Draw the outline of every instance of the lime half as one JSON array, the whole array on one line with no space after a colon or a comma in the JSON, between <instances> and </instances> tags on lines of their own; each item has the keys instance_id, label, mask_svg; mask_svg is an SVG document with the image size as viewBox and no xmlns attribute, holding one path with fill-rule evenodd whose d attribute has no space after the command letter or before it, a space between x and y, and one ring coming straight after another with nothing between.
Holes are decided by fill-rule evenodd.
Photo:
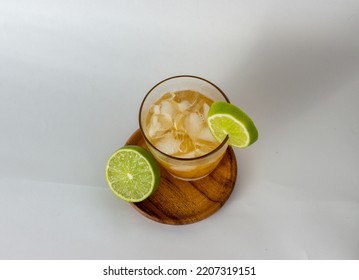
<instances>
[{"instance_id":1,"label":"lime half","mask_svg":"<svg viewBox=\"0 0 359 280\"><path fill-rule=\"evenodd\" d=\"M258 132L256 127L250 117L239 108L232 104L220 101L222 102L215 102L212 104L208 113L208 125L211 132L218 142L222 142L228 134L229 137L228 144L236 147L243 148L247 147L255 142L258 138Z\"/></svg>"},{"instance_id":2,"label":"lime half","mask_svg":"<svg viewBox=\"0 0 359 280\"><path fill-rule=\"evenodd\" d=\"M158 164L150 153L142 147L133 145L127 145L114 152L107 161L106 170L106 179L109 186L113 193L123 200L130 202L138 202L145 199L155 192L159 184L160 178L160 170Z\"/></svg>"}]
</instances>

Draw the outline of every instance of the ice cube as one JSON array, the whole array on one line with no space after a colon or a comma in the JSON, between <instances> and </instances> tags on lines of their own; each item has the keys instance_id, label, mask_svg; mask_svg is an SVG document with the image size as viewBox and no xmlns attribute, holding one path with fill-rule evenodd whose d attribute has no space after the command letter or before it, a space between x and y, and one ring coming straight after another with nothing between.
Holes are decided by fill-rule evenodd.
<instances>
[{"instance_id":1,"label":"ice cube","mask_svg":"<svg viewBox=\"0 0 359 280\"><path fill-rule=\"evenodd\" d=\"M181 143L181 141L180 140L176 140L172 135L165 135L165 136L158 140L155 144L156 147L161 151L169 155L172 155L179 152L179 147Z\"/></svg>"},{"instance_id":2,"label":"ice cube","mask_svg":"<svg viewBox=\"0 0 359 280\"><path fill-rule=\"evenodd\" d=\"M177 135L176 139L177 139L181 141L181 143L179 147L179 151L183 154L189 153L191 150L192 152L195 147L193 141L189 135L185 133L180 134L178 132Z\"/></svg>"},{"instance_id":3,"label":"ice cube","mask_svg":"<svg viewBox=\"0 0 359 280\"><path fill-rule=\"evenodd\" d=\"M153 114L160 114L160 106L159 105L155 105L151 108L153 108Z\"/></svg>"},{"instance_id":4,"label":"ice cube","mask_svg":"<svg viewBox=\"0 0 359 280\"><path fill-rule=\"evenodd\" d=\"M186 114L183 113L183 114L180 113L176 115L173 122L174 128L178 131L184 131L185 129Z\"/></svg>"},{"instance_id":5,"label":"ice cube","mask_svg":"<svg viewBox=\"0 0 359 280\"><path fill-rule=\"evenodd\" d=\"M180 112L183 112L187 110L190 106L189 102L187 101L180 101L182 102L178 103L178 108Z\"/></svg>"},{"instance_id":6,"label":"ice cube","mask_svg":"<svg viewBox=\"0 0 359 280\"><path fill-rule=\"evenodd\" d=\"M206 154L214 150L220 144L216 142L211 142L203 140L198 139L196 143L196 151L198 151L201 155Z\"/></svg>"},{"instance_id":7,"label":"ice cube","mask_svg":"<svg viewBox=\"0 0 359 280\"><path fill-rule=\"evenodd\" d=\"M200 130L200 131L197 135L197 139L198 139L211 142L216 142L215 138L213 136L208 127L205 127Z\"/></svg>"},{"instance_id":8,"label":"ice cube","mask_svg":"<svg viewBox=\"0 0 359 280\"><path fill-rule=\"evenodd\" d=\"M210 107L207 103L204 103L202 108L203 110L203 115L205 118L206 120L208 116L208 114Z\"/></svg>"},{"instance_id":9,"label":"ice cube","mask_svg":"<svg viewBox=\"0 0 359 280\"><path fill-rule=\"evenodd\" d=\"M175 109L174 104L170 104L172 103L168 101L165 101L161 103L160 112L161 114L165 114L171 117L172 118L173 118L175 113Z\"/></svg>"},{"instance_id":10,"label":"ice cube","mask_svg":"<svg viewBox=\"0 0 359 280\"><path fill-rule=\"evenodd\" d=\"M206 102L202 99L198 98L197 99L191 106L191 110L194 112L201 112L201 110L203 106L203 104Z\"/></svg>"},{"instance_id":11,"label":"ice cube","mask_svg":"<svg viewBox=\"0 0 359 280\"><path fill-rule=\"evenodd\" d=\"M151 138L154 138L159 125L158 118L156 115L152 115L148 123L147 128L148 133Z\"/></svg>"},{"instance_id":12,"label":"ice cube","mask_svg":"<svg viewBox=\"0 0 359 280\"><path fill-rule=\"evenodd\" d=\"M147 127L148 127L148 133L151 138L157 138L161 137L169 131L172 127L172 122L169 116L160 114L158 115L154 115L151 117Z\"/></svg>"},{"instance_id":13,"label":"ice cube","mask_svg":"<svg viewBox=\"0 0 359 280\"><path fill-rule=\"evenodd\" d=\"M204 126L204 124L200 116L196 113L190 113L186 121L186 130L191 138L194 140L199 131L201 131Z\"/></svg>"}]
</instances>

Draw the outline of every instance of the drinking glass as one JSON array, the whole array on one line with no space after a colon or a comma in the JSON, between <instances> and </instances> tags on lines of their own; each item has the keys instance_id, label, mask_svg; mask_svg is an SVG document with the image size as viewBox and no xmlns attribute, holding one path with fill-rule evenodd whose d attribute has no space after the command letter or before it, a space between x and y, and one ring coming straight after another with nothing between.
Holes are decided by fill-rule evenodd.
<instances>
[{"instance_id":1,"label":"drinking glass","mask_svg":"<svg viewBox=\"0 0 359 280\"><path fill-rule=\"evenodd\" d=\"M192 180L197 180L206 176L214 170L220 162L223 157L228 146L228 136L212 150L205 154L195 157L179 157L168 154L162 151L151 142L149 133L146 127L146 118L152 105L164 95L167 93L187 90L199 92L213 101L221 101L230 102L221 89L209 81L199 77L187 75L181 75L168 78L155 85L145 96L141 104L139 112L139 123L140 129L149 150L158 162L173 176L179 179L191 181Z\"/></svg>"}]
</instances>

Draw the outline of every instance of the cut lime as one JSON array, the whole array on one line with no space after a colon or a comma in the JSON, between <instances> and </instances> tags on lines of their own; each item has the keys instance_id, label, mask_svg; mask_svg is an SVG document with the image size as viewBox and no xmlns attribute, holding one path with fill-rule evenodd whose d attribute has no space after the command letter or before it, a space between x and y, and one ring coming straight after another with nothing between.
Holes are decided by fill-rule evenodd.
<instances>
[{"instance_id":1,"label":"cut lime","mask_svg":"<svg viewBox=\"0 0 359 280\"><path fill-rule=\"evenodd\" d=\"M106 170L106 179L109 186L113 193L123 200L130 202L138 202L145 199L155 192L158 186L160 177L160 170L158 164L150 153L142 147L133 145L127 145L114 152L107 161Z\"/></svg>"},{"instance_id":2,"label":"cut lime","mask_svg":"<svg viewBox=\"0 0 359 280\"><path fill-rule=\"evenodd\" d=\"M252 120L239 108L232 104L224 102L214 102L211 106L208 115L208 125L211 132L218 142L222 142L228 134L229 137L228 144L236 147L243 148L247 147L255 142L258 138L258 132Z\"/></svg>"}]
</instances>

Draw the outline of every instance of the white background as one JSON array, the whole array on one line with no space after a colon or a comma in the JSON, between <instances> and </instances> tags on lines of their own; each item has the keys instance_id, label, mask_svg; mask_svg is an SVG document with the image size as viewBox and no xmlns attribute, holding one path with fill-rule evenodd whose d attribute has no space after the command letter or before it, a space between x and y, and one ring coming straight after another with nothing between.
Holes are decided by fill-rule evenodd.
<instances>
[{"instance_id":1,"label":"white background","mask_svg":"<svg viewBox=\"0 0 359 280\"><path fill-rule=\"evenodd\" d=\"M359 8L358 0L306 1L206 1L202 0L168 1L69 0L63 1L36 1L0 0L0 259L359 259ZM138 127L137 115L141 100L150 88L162 79L179 74L198 75L215 83L225 92L231 101L249 114L256 124L260 134L258 142L245 150L236 150L238 165L238 178L233 194L221 210L206 220L187 226L168 226L151 221L137 213L131 206L115 197L106 186L104 168L108 156L123 144Z\"/></svg>"}]
</instances>

